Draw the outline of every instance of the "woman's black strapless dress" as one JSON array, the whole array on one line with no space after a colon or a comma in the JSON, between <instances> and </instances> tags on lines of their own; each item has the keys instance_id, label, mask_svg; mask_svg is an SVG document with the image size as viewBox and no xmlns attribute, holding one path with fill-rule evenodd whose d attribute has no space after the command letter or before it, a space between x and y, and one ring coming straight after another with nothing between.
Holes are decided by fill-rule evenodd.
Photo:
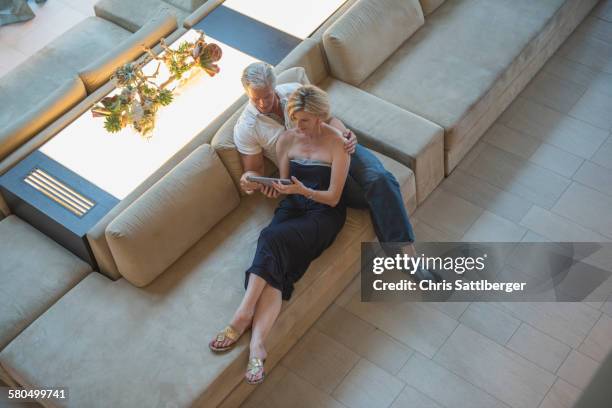
<instances>
[{"instance_id":1,"label":"woman's black strapless dress","mask_svg":"<svg viewBox=\"0 0 612 408\"><path fill-rule=\"evenodd\" d=\"M312 261L331 245L344 224L346 217L346 206L341 202L335 207L315 202L301 195L288 195L279 205L270 224L260 232L255 257L251 267L245 273L245 290L251 273L258 275L273 287L281 291L283 300L288 300L292 293L294 283L300 279ZM304 159L292 159L290 163L290 175L295 177L308 187L317 190L327 190L330 184L331 168L330 164Z\"/></svg>"}]
</instances>

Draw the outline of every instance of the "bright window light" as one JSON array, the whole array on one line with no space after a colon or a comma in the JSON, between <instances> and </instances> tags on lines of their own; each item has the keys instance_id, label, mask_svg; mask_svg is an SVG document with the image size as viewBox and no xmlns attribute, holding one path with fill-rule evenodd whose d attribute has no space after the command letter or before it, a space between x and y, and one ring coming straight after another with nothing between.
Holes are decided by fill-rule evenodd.
<instances>
[{"instance_id":1,"label":"bright window light","mask_svg":"<svg viewBox=\"0 0 612 408\"><path fill-rule=\"evenodd\" d=\"M310 0L306 1L302 0L226 0L222 5L289 34L301 39L308 37L315 30L336 10L347 0Z\"/></svg>"},{"instance_id":2,"label":"bright window light","mask_svg":"<svg viewBox=\"0 0 612 408\"><path fill-rule=\"evenodd\" d=\"M240 80L242 69L256 59L208 36L205 41L217 43L223 49L223 56L219 63L221 70L216 76L210 77L202 72L176 91L174 101L169 105L158 110L155 127L147 141L129 126L116 133L108 133L104 128L104 117L94 118L89 110L87 111L40 148L43 153L119 199L124 198L200 132L244 93ZM194 41L197 37L197 32L190 30L172 45L176 46L184 40ZM158 62L153 60L146 68L145 73L148 69L155 70Z\"/></svg>"}]
</instances>

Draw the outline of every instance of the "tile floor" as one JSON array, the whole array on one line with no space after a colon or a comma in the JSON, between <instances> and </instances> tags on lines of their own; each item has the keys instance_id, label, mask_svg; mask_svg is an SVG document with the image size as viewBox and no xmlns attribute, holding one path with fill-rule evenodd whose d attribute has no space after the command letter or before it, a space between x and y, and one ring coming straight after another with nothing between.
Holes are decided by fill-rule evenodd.
<instances>
[{"instance_id":1,"label":"tile floor","mask_svg":"<svg viewBox=\"0 0 612 408\"><path fill-rule=\"evenodd\" d=\"M359 301L359 280L354 280L242 406L246 408L298 407L487 408L570 408L604 357L612 350L612 301L587 303L528 303L366 304ZM602 2L573 34L455 170L412 216L418 238L425 241L463 240L470 241L611 241L612 233L612 0Z\"/></svg>"},{"instance_id":2,"label":"tile floor","mask_svg":"<svg viewBox=\"0 0 612 408\"><path fill-rule=\"evenodd\" d=\"M364 304L359 301L359 282L355 279L242 406L246 407L317 407L522 408L569 408L607 353L612 350L612 302L551 304L547 303L522 303ZM458 166L412 217L418 238L424 241L470 240L496 241L612 241L612 18L612 0L602 1ZM0 28L0 77L68 28L92 14L95 0L50 0L41 6L31 2L37 17L28 22Z\"/></svg>"}]
</instances>

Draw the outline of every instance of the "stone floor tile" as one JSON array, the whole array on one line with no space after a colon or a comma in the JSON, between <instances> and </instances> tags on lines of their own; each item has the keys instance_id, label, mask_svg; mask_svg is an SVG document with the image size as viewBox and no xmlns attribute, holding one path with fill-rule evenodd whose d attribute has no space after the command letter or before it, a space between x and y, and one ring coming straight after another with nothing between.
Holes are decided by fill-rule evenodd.
<instances>
[{"instance_id":1,"label":"stone floor tile","mask_svg":"<svg viewBox=\"0 0 612 408\"><path fill-rule=\"evenodd\" d=\"M462 315L459 321L466 326L495 341L501 345L505 345L519 327L522 322L515 318L494 304L486 302L473 302Z\"/></svg>"},{"instance_id":2,"label":"stone floor tile","mask_svg":"<svg viewBox=\"0 0 612 408\"><path fill-rule=\"evenodd\" d=\"M533 206L520 223L522 225L553 242L600 242L609 241L609 239L598 233L582 226L577 223L557 214L541 208L537 206Z\"/></svg>"},{"instance_id":3,"label":"stone floor tile","mask_svg":"<svg viewBox=\"0 0 612 408\"><path fill-rule=\"evenodd\" d=\"M509 406L463 378L455 374L439 364L416 352L408 361L397 376L408 384L446 408L509 408Z\"/></svg>"},{"instance_id":4,"label":"stone floor tile","mask_svg":"<svg viewBox=\"0 0 612 408\"><path fill-rule=\"evenodd\" d=\"M581 390L577 388L560 378L557 378L551 389L539 407L540 408L572 408L577 400L581 393Z\"/></svg>"},{"instance_id":5,"label":"stone floor tile","mask_svg":"<svg viewBox=\"0 0 612 408\"><path fill-rule=\"evenodd\" d=\"M588 159L595 153L609 136L609 132L596 126L555 111L549 108L521 97L518 97L497 121L503 122L506 126L560 148L575 155Z\"/></svg>"},{"instance_id":6,"label":"stone floor tile","mask_svg":"<svg viewBox=\"0 0 612 408\"><path fill-rule=\"evenodd\" d=\"M267 377L263 384L257 386L255 390L240 407L245 408L284 408L288 407L297 408L344 408L342 404L335 400L328 394L320 390L285 367L277 365Z\"/></svg>"},{"instance_id":7,"label":"stone floor tile","mask_svg":"<svg viewBox=\"0 0 612 408\"><path fill-rule=\"evenodd\" d=\"M527 324L523 323L508 342L507 347L529 360L554 374L569 354L571 348L558 340L541 332Z\"/></svg>"},{"instance_id":8,"label":"stone floor tile","mask_svg":"<svg viewBox=\"0 0 612 408\"><path fill-rule=\"evenodd\" d=\"M349 311L378 328L402 343L430 357L434 355L457 325L457 321L436 309L424 303L389 303L377 302L363 303L355 296L346 307Z\"/></svg>"},{"instance_id":9,"label":"stone floor tile","mask_svg":"<svg viewBox=\"0 0 612 408\"><path fill-rule=\"evenodd\" d=\"M479 207L512 221L519 222L531 208L533 204L526 199L505 191L479 178L473 176L460 169L456 169L440 185L441 188L454 194L466 200Z\"/></svg>"},{"instance_id":10,"label":"stone floor tile","mask_svg":"<svg viewBox=\"0 0 612 408\"><path fill-rule=\"evenodd\" d=\"M486 146L479 156L466 170L470 174L488 182L506 191L514 194L545 208L550 208L554 205L570 183L570 180L556 173L531 163L515 155L508 153L493 146Z\"/></svg>"},{"instance_id":11,"label":"stone floor tile","mask_svg":"<svg viewBox=\"0 0 612 408\"><path fill-rule=\"evenodd\" d=\"M543 399L555 380L555 376L512 351L498 344L464 325L460 325L454 332L436 355L433 360L474 384L478 384L484 390L513 407L520 408L529 408L537 406Z\"/></svg>"},{"instance_id":12,"label":"stone floor tile","mask_svg":"<svg viewBox=\"0 0 612 408\"><path fill-rule=\"evenodd\" d=\"M525 234L527 229L515 223L490 212L485 210L477 220L472 225L462 238L462 241L469 242L519 242Z\"/></svg>"},{"instance_id":13,"label":"stone floor tile","mask_svg":"<svg viewBox=\"0 0 612 408\"><path fill-rule=\"evenodd\" d=\"M431 226L441 231L450 233L451 235L460 236L464 234L470 226L478 217L482 213L482 209L455 195L444 190L438 189L433 192L415 213L415 217L424 221Z\"/></svg>"},{"instance_id":14,"label":"stone floor tile","mask_svg":"<svg viewBox=\"0 0 612 408\"><path fill-rule=\"evenodd\" d=\"M563 113L567 113L571 110L587 89L585 86L573 82L567 81L546 71L540 71L525 88L521 95L526 98L542 104Z\"/></svg>"},{"instance_id":15,"label":"stone floor tile","mask_svg":"<svg viewBox=\"0 0 612 408\"><path fill-rule=\"evenodd\" d=\"M612 127L612 115L609 114L612 110L612 96L598 91L597 89L589 88L573 107L570 111L568 115L584 121L593 125L609 131Z\"/></svg>"},{"instance_id":16,"label":"stone floor tile","mask_svg":"<svg viewBox=\"0 0 612 408\"><path fill-rule=\"evenodd\" d=\"M378 329L374 326L351 313L339 306L333 305L317 321L315 327L324 333L353 351L394 375L400 370L414 351Z\"/></svg>"},{"instance_id":17,"label":"stone floor tile","mask_svg":"<svg viewBox=\"0 0 612 408\"><path fill-rule=\"evenodd\" d=\"M600 316L600 312L584 304L576 302L505 302L497 304L513 316L531 325L531 326L573 348L577 348L588 334Z\"/></svg>"},{"instance_id":18,"label":"stone floor tile","mask_svg":"<svg viewBox=\"0 0 612 408\"><path fill-rule=\"evenodd\" d=\"M553 171L567 178L571 178L584 162L584 159L557 147L543 142L528 160L540 166Z\"/></svg>"},{"instance_id":19,"label":"stone floor tile","mask_svg":"<svg viewBox=\"0 0 612 408\"><path fill-rule=\"evenodd\" d=\"M576 182L573 182L560 198L551 211L567 218L583 226L608 237L612 239L612 216L610 216L610 209L612 209L612 197Z\"/></svg>"},{"instance_id":20,"label":"stone floor tile","mask_svg":"<svg viewBox=\"0 0 612 408\"><path fill-rule=\"evenodd\" d=\"M327 393L331 393L334 388L341 382L345 375L349 372L359 359L358 355L343 345L317 330L311 328L287 354L282 360L282 364L318 388Z\"/></svg>"},{"instance_id":21,"label":"stone floor tile","mask_svg":"<svg viewBox=\"0 0 612 408\"><path fill-rule=\"evenodd\" d=\"M598 366L597 362L589 357L575 350L572 350L568 357L559 369L557 373L558 376L571 384L583 390L590 381L597 370Z\"/></svg>"},{"instance_id":22,"label":"stone floor tile","mask_svg":"<svg viewBox=\"0 0 612 408\"><path fill-rule=\"evenodd\" d=\"M612 318L606 314L602 314L602 315L582 344L578 350L582 353L590 357L594 360L600 363L603 362L606 357L612 350Z\"/></svg>"},{"instance_id":23,"label":"stone floor tile","mask_svg":"<svg viewBox=\"0 0 612 408\"><path fill-rule=\"evenodd\" d=\"M418 408L445 408L424 394L420 392L411 386L407 385L398 396L390 408L407 408L411 407Z\"/></svg>"},{"instance_id":24,"label":"stone floor tile","mask_svg":"<svg viewBox=\"0 0 612 408\"><path fill-rule=\"evenodd\" d=\"M608 195L612 197L612 169L607 168L593 163L589 161L585 161L578 171L573 177L574 180Z\"/></svg>"},{"instance_id":25,"label":"stone floor tile","mask_svg":"<svg viewBox=\"0 0 612 408\"><path fill-rule=\"evenodd\" d=\"M384 370L365 359L361 359L348 374L332 394L333 397L349 408L369 408L378 407L382 408L389 407L400 393L404 387L404 383Z\"/></svg>"}]
</instances>

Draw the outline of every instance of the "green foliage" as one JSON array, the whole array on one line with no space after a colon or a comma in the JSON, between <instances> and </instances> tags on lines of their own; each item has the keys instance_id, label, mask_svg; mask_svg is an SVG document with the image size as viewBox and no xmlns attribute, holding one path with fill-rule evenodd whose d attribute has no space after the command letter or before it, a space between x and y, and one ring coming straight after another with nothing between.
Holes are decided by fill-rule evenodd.
<instances>
[{"instance_id":1,"label":"green foliage","mask_svg":"<svg viewBox=\"0 0 612 408\"><path fill-rule=\"evenodd\" d=\"M173 95L171 91L166 89L162 89L158 94L156 101L160 104L160 105L165 106L169 105L173 100Z\"/></svg>"},{"instance_id":2,"label":"green foliage","mask_svg":"<svg viewBox=\"0 0 612 408\"><path fill-rule=\"evenodd\" d=\"M170 78L161 84L152 81L158 76L158 70L148 77L143 71L143 67L148 61L129 63L124 65L116 70L112 78L119 92L112 96L105 97L90 110L95 117L105 116L104 128L110 133L118 132L126 126L131 126L144 137L154 129L156 114L160 106L166 106L173 102L174 96L171 90L165 88L172 83L181 79L183 75L194 67L198 67L212 76L219 72L219 67L214 63L221 58L221 48L215 44L207 44L204 40L204 34L200 32L199 38L195 42L182 41L176 49L169 48L162 39L160 43L165 52L157 57L150 49L145 49L152 59L163 62L169 70Z\"/></svg>"},{"instance_id":3,"label":"green foliage","mask_svg":"<svg viewBox=\"0 0 612 408\"><path fill-rule=\"evenodd\" d=\"M104 127L109 133L115 133L120 131L122 127L121 124L121 120L119 115L115 113L110 114L112 115L107 116L105 120Z\"/></svg>"}]
</instances>

